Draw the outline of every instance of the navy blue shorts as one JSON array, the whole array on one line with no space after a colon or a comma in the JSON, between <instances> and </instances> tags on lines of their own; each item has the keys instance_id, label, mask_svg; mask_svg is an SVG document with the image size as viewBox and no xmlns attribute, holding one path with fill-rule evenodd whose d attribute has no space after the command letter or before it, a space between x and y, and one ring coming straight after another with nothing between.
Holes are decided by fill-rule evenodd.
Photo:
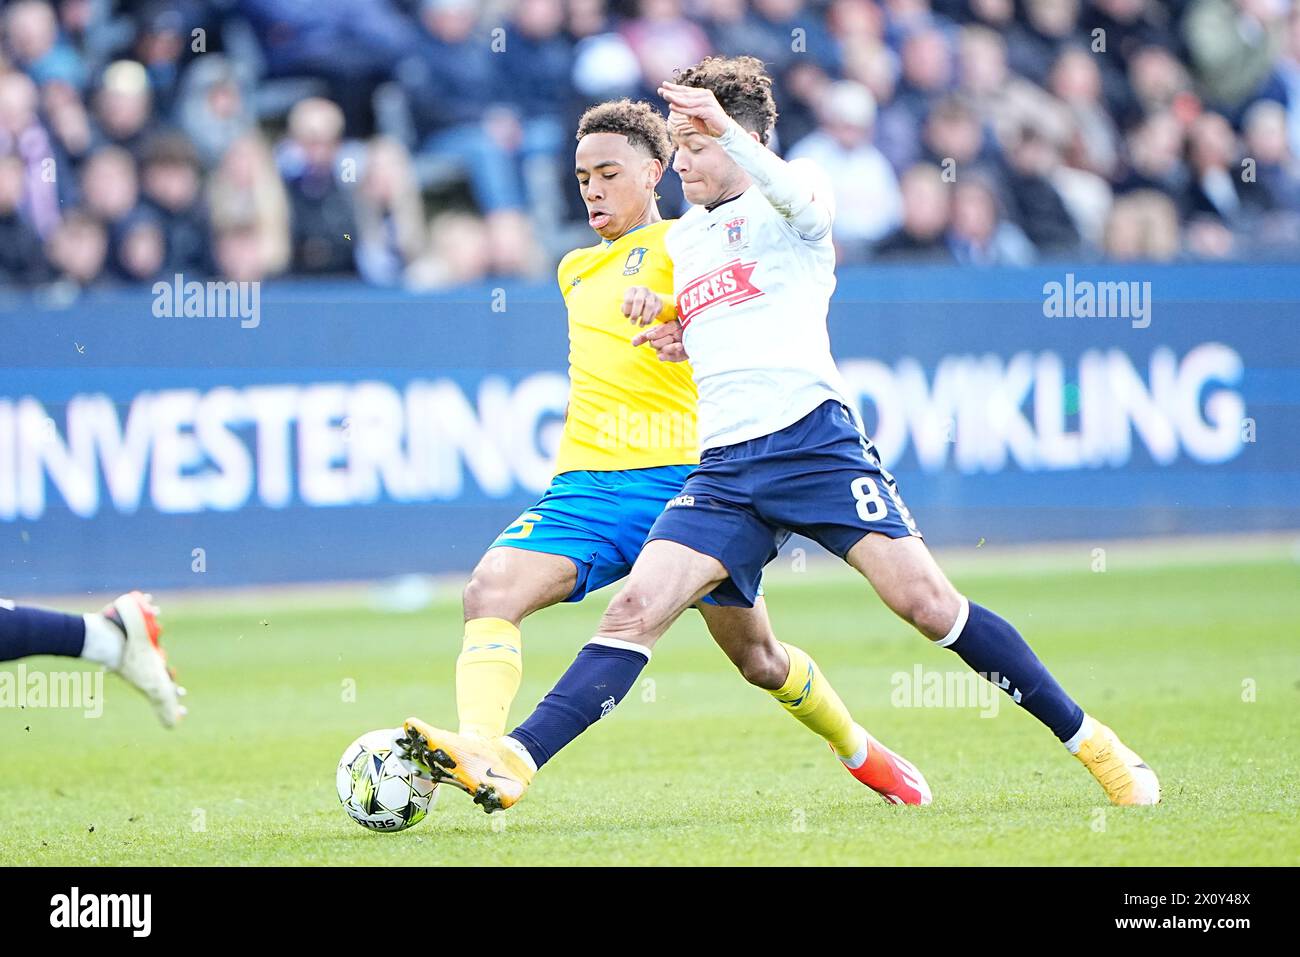
<instances>
[{"instance_id":1,"label":"navy blue shorts","mask_svg":"<svg viewBox=\"0 0 1300 957\"><path fill-rule=\"evenodd\" d=\"M880 532L894 538L921 536L888 471L846 407L838 401L828 400L799 421L773 434L734 445L707 449L679 492L655 521L646 540L668 539L720 560L730 576L710 595L718 604L753 606L761 573L792 533L802 534L842 558L869 532Z\"/></svg>"}]
</instances>

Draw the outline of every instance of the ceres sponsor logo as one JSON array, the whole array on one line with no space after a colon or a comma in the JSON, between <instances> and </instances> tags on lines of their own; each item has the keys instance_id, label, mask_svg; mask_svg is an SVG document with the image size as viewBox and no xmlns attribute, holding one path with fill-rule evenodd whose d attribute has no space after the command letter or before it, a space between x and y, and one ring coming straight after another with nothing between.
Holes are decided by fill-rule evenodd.
<instances>
[{"instance_id":1,"label":"ceres sponsor logo","mask_svg":"<svg viewBox=\"0 0 1300 957\"><path fill-rule=\"evenodd\" d=\"M684 328L700 312L709 307L722 303L734 305L763 295L763 291L755 287L750 280L757 263L735 259L688 283L677 297L678 316Z\"/></svg>"}]
</instances>

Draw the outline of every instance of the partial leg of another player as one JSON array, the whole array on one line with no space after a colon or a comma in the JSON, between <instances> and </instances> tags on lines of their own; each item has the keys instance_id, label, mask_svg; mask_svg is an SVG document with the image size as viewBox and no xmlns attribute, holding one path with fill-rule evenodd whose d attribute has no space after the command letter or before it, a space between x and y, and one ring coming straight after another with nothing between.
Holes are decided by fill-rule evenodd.
<instances>
[{"instance_id":1,"label":"partial leg of another player","mask_svg":"<svg viewBox=\"0 0 1300 957\"><path fill-rule=\"evenodd\" d=\"M159 642L161 628L151 596L135 591L121 596L97 614L75 615L0 600L0 662L38 655L49 655L78 658L104 666L144 693L164 726L171 727L186 713L179 701L185 690L177 686Z\"/></svg>"},{"instance_id":2,"label":"partial leg of another player","mask_svg":"<svg viewBox=\"0 0 1300 957\"><path fill-rule=\"evenodd\" d=\"M1087 715L1062 688L1011 623L961 595L948 580L921 539L914 537L893 538L871 531L850 550L845 560L867 578L886 605L941 647L952 649L968 666L1006 691L1014 701L1044 724L1094 775L1112 803L1123 805L1156 804L1161 797L1156 774L1106 726Z\"/></svg>"},{"instance_id":3,"label":"partial leg of another player","mask_svg":"<svg viewBox=\"0 0 1300 957\"><path fill-rule=\"evenodd\" d=\"M488 549L478 564L463 594L465 626L462 648L456 664L457 707L460 733L494 739L504 733L511 705L522 681L522 646L520 626L524 618L539 610L563 601L573 593L578 578L575 563L565 556L500 546Z\"/></svg>"},{"instance_id":4,"label":"partial leg of another player","mask_svg":"<svg viewBox=\"0 0 1300 957\"><path fill-rule=\"evenodd\" d=\"M698 606L714 639L749 682L767 691L786 711L827 742L854 779L876 791L890 803L919 805L931 803L931 790L917 767L879 743L854 719L825 674L806 651L775 638L763 598L759 596L753 608L701 602Z\"/></svg>"},{"instance_id":5,"label":"partial leg of another player","mask_svg":"<svg viewBox=\"0 0 1300 957\"><path fill-rule=\"evenodd\" d=\"M650 658L652 646L683 612L728 576L721 562L674 542L658 540L646 543L625 584L607 608L596 636L582 648L572 664L530 716L506 738L486 739L444 731L413 717L405 721L405 736L398 741L406 759L427 776L466 790L487 812L510 807L522 797L538 769L595 722L612 712L635 682Z\"/></svg>"}]
</instances>

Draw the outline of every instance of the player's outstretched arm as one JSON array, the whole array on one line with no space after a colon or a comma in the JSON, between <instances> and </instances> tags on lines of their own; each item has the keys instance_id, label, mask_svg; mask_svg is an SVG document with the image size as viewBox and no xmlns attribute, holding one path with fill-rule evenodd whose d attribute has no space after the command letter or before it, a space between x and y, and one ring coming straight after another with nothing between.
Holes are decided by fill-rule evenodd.
<instances>
[{"instance_id":1,"label":"player's outstretched arm","mask_svg":"<svg viewBox=\"0 0 1300 957\"><path fill-rule=\"evenodd\" d=\"M816 240L824 236L831 227L834 210L828 187L816 181L815 168L802 163L788 163L759 142L724 111L712 91L665 81L658 90L673 110L687 116L696 130L712 137L751 178L768 201L805 239Z\"/></svg>"}]
</instances>

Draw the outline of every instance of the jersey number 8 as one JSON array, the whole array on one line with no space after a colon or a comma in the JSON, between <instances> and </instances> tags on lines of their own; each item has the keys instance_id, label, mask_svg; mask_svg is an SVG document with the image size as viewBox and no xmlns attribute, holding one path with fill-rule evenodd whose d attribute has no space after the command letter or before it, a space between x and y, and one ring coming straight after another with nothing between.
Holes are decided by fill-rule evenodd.
<instances>
[{"instance_id":1,"label":"jersey number 8","mask_svg":"<svg viewBox=\"0 0 1300 957\"><path fill-rule=\"evenodd\" d=\"M856 503L858 517L865 522L876 522L886 517L888 513L888 507L880 493L875 481L870 476L864 476L854 480L851 484L851 490Z\"/></svg>"}]
</instances>

